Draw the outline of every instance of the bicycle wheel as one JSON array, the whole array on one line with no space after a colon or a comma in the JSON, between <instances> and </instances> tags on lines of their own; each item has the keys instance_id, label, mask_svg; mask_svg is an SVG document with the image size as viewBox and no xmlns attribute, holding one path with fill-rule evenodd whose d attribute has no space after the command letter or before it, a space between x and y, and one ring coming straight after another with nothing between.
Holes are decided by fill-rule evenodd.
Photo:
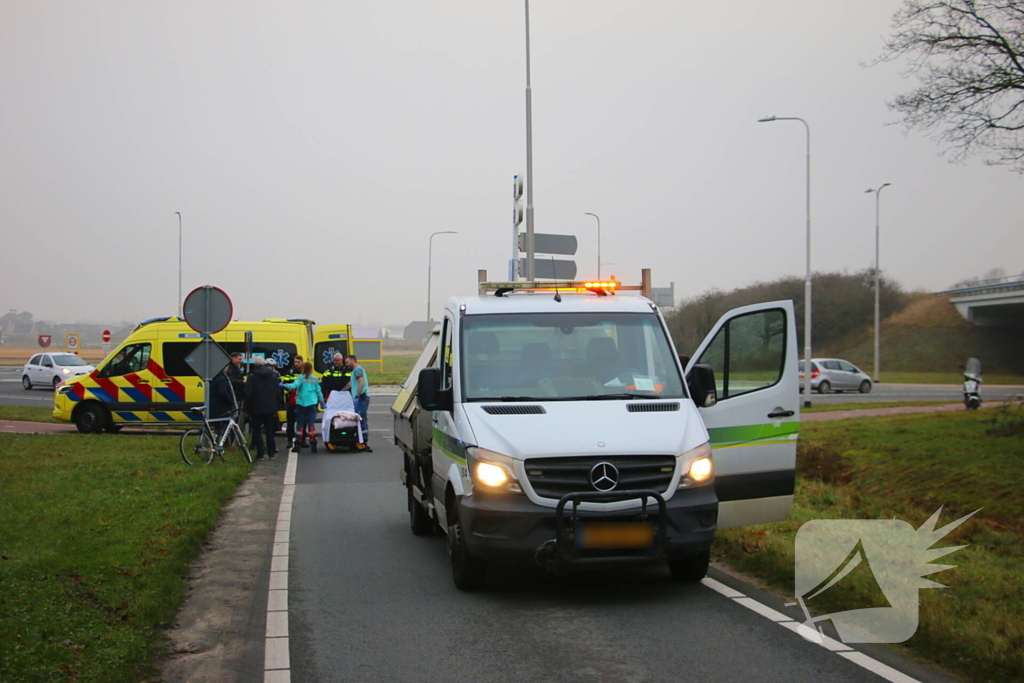
<instances>
[{"instance_id":1,"label":"bicycle wheel","mask_svg":"<svg viewBox=\"0 0 1024 683\"><path fill-rule=\"evenodd\" d=\"M245 437L237 423L232 423L229 429L229 433L225 442L224 453L233 453L236 449L240 450L245 459L252 464L252 457L246 441Z\"/></svg>"},{"instance_id":2,"label":"bicycle wheel","mask_svg":"<svg viewBox=\"0 0 1024 683\"><path fill-rule=\"evenodd\" d=\"M205 429L190 429L183 434L180 443L180 450L183 460L190 465L200 463L208 463L212 461L215 450L212 440Z\"/></svg>"}]
</instances>

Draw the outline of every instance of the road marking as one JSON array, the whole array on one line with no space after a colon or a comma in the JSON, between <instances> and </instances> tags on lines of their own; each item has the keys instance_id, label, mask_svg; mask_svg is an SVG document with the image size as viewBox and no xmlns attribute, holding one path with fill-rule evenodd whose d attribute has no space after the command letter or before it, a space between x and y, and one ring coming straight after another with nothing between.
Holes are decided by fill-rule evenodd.
<instances>
[{"instance_id":1,"label":"road marking","mask_svg":"<svg viewBox=\"0 0 1024 683\"><path fill-rule=\"evenodd\" d=\"M296 453L289 450L273 546L268 592L264 666L264 683L290 683L290 655L288 613L288 561L290 549L290 526L297 465Z\"/></svg>"},{"instance_id":2,"label":"road marking","mask_svg":"<svg viewBox=\"0 0 1024 683\"><path fill-rule=\"evenodd\" d=\"M893 683L919 683L921 682L877 660L858 651L846 644L826 636L822 636L821 646L883 678ZM714 579L706 577L700 582L705 586L783 627L796 633L801 624L782 613L775 610Z\"/></svg>"}]
</instances>

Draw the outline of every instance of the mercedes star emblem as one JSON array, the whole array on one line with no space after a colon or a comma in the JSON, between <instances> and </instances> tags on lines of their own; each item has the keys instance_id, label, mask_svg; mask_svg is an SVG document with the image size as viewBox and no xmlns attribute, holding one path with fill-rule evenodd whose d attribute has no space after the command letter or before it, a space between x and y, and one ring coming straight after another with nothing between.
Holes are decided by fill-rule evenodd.
<instances>
[{"instance_id":1,"label":"mercedes star emblem","mask_svg":"<svg viewBox=\"0 0 1024 683\"><path fill-rule=\"evenodd\" d=\"M590 480L592 485L596 490L604 492L611 491L617 486L619 479L619 472L615 466L607 462L600 462L591 469L590 476Z\"/></svg>"}]
</instances>

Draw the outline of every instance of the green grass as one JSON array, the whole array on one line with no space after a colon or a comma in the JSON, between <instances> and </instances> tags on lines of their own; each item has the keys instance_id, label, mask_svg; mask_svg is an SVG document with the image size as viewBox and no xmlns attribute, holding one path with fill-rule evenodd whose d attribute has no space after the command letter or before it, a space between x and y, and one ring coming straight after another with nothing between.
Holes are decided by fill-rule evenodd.
<instances>
[{"instance_id":1,"label":"green grass","mask_svg":"<svg viewBox=\"0 0 1024 683\"><path fill-rule=\"evenodd\" d=\"M985 412L966 412L851 419L802 425L798 453L798 480L792 516L786 522L721 532L716 541L715 554L740 569L757 575L792 599L794 575L794 535L802 523L814 519L903 519L917 528L940 506L944 506L940 526L981 507L981 512L936 545L940 547L969 544L966 548L936 562L958 566L928 577L949 588L920 590L920 625L915 635L904 644L911 655L935 662L974 681L1024 680L1024 551L1024 508L1021 504L1024 479L1024 410L1017 406ZM870 581L844 581L817 598L829 613L864 606L877 589Z\"/></svg>"},{"instance_id":2,"label":"green grass","mask_svg":"<svg viewBox=\"0 0 1024 683\"><path fill-rule=\"evenodd\" d=\"M384 372L380 371L369 365L366 367L371 387L371 395L373 385L399 385L403 383L414 366L420 354L384 355Z\"/></svg>"},{"instance_id":3,"label":"green grass","mask_svg":"<svg viewBox=\"0 0 1024 683\"><path fill-rule=\"evenodd\" d=\"M959 385L964 381L961 373L922 372L902 372L896 371L890 372L882 370L880 384L952 384ZM1024 385L1024 376L1016 375L992 374L994 375L983 374L984 384L999 385Z\"/></svg>"},{"instance_id":4,"label":"green grass","mask_svg":"<svg viewBox=\"0 0 1024 683\"><path fill-rule=\"evenodd\" d=\"M813 403L810 408L801 407L801 413L839 412L839 411L862 410L880 408L915 407L939 405L947 405L958 401L904 401L874 402L830 404Z\"/></svg>"},{"instance_id":5,"label":"green grass","mask_svg":"<svg viewBox=\"0 0 1024 683\"><path fill-rule=\"evenodd\" d=\"M189 468L179 458L176 439L160 436L0 435L0 681L139 681L148 678L160 641L160 629L171 622L185 593L190 565L217 520L222 507L249 472L249 464L239 461Z\"/></svg>"},{"instance_id":6,"label":"green grass","mask_svg":"<svg viewBox=\"0 0 1024 683\"><path fill-rule=\"evenodd\" d=\"M27 406L0 406L0 420L58 423L52 416L52 408L31 407Z\"/></svg>"}]
</instances>

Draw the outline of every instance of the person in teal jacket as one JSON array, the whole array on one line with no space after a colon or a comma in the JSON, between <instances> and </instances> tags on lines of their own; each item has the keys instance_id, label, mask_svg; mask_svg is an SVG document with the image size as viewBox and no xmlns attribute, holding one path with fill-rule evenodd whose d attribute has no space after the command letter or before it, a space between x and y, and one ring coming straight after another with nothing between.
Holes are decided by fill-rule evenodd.
<instances>
[{"instance_id":1,"label":"person in teal jacket","mask_svg":"<svg viewBox=\"0 0 1024 683\"><path fill-rule=\"evenodd\" d=\"M313 364L307 360L301 367L300 374L294 382L281 384L282 388L296 391L296 429L300 435L294 449L296 453L300 452L301 447L305 445L307 437L307 428L311 454L317 452L317 446L315 426L318 407L325 400L318 380L313 374Z\"/></svg>"}]
</instances>

